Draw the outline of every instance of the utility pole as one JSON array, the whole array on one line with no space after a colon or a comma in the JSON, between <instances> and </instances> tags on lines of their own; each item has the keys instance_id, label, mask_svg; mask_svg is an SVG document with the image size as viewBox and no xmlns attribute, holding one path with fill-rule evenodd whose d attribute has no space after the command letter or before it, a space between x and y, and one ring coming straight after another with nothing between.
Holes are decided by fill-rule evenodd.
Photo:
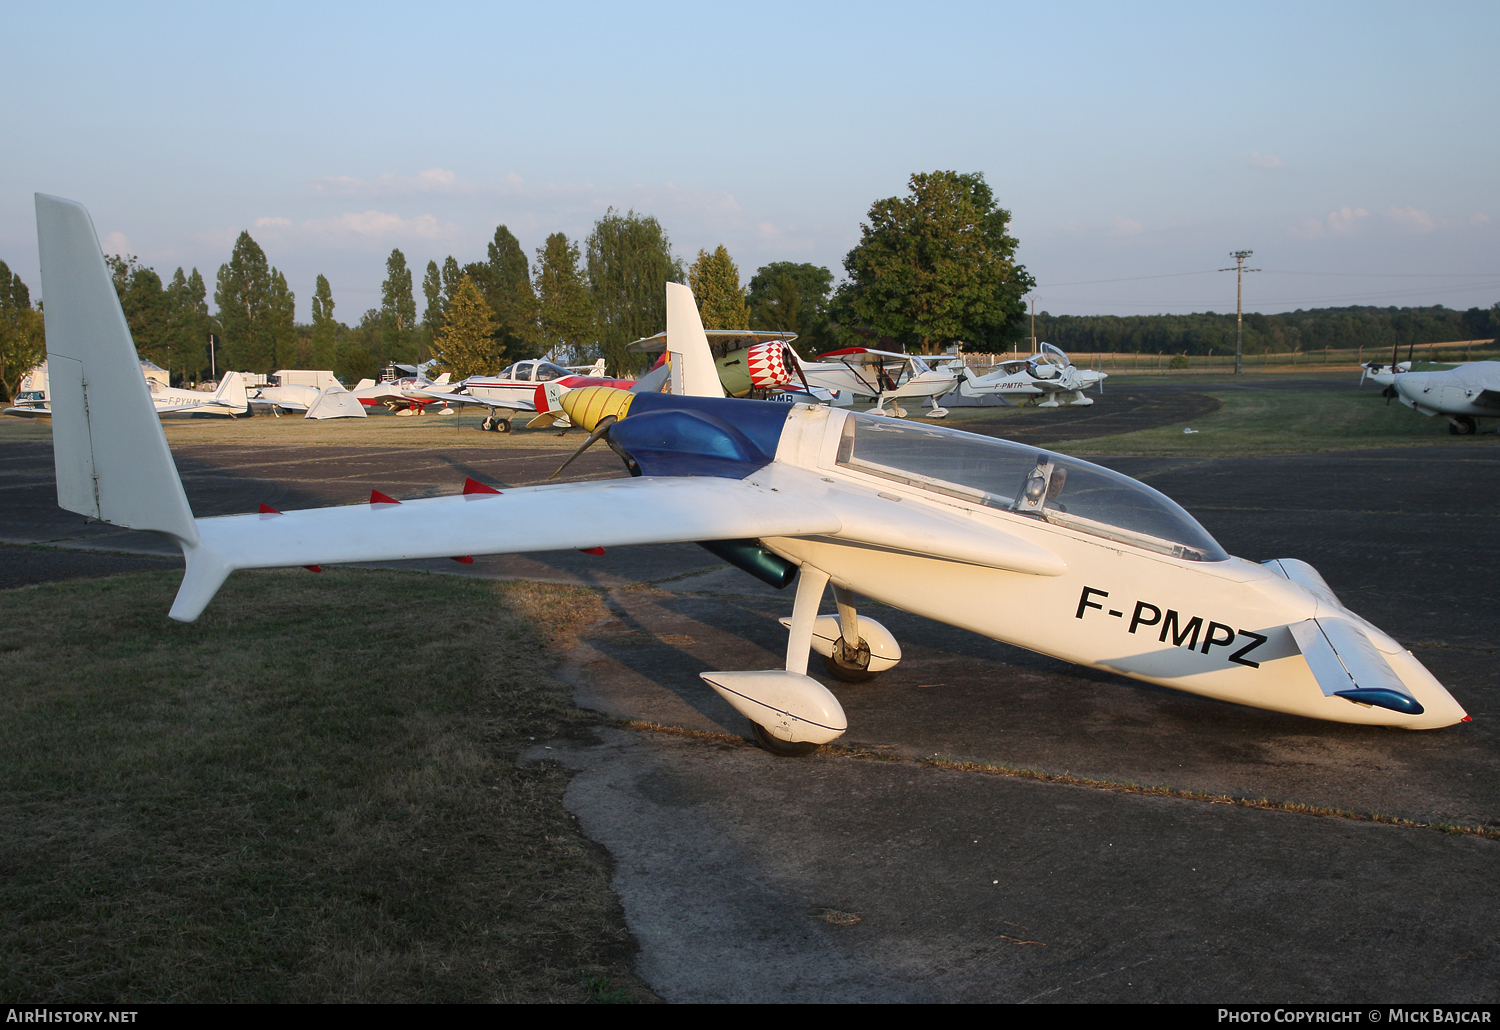
<instances>
[{"instance_id":1,"label":"utility pole","mask_svg":"<svg viewBox=\"0 0 1500 1030\"><path fill-rule=\"evenodd\" d=\"M1031 299L1031 351L1033 354L1037 353L1037 342L1035 326L1035 299L1033 295Z\"/></svg>"},{"instance_id":2,"label":"utility pole","mask_svg":"<svg viewBox=\"0 0 1500 1030\"><path fill-rule=\"evenodd\" d=\"M1257 272L1261 269L1244 268L1244 261L1254 253L1250 250L1233 251L1230 256L1236 260L1236 266L1232 268L1223 268L1218 271L1237 271L1237 328L1234 372L1239 375L1242 370L1243 312L1242 295L1243 274L1249 272Z\"/></svg>"}]
</instances>

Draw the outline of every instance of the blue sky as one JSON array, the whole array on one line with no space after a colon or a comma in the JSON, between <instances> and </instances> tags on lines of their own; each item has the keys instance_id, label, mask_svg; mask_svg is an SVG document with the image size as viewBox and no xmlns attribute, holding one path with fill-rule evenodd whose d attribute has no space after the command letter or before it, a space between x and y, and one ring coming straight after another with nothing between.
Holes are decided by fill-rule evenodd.
<instances>
[{"instance_id":1,"label":"blue sky","mask_svg":"<svg viewBox=\"0 0 1500 1030\"><path fill-rule=\"evenodd\" d=\"M1234 308L1229 250L1254 249L1245 306L1267 312L1340 304L1490 305L1500 300L1500 32L1500 4L754 4L314 5L20 4L6 1L0 38L0 258L37 289L33 191L69 196L88 205L107 252L132 252L163 274L195 264L209 281L246 228L287 275L304 321L316 274L330 277L340 321L378 304L386 254L398 246L418 272L431 259L479 260L497 223L507 224L530 254L555 230L580 240L608 206L657 215L682 257L725 243L747 278L769 260L813 261L837 272L872 201L902 193L913 171L981 171L1012 218L1021 260L1039 281L1039 311L1133 314Z\"/></svg>"}]
</instances>

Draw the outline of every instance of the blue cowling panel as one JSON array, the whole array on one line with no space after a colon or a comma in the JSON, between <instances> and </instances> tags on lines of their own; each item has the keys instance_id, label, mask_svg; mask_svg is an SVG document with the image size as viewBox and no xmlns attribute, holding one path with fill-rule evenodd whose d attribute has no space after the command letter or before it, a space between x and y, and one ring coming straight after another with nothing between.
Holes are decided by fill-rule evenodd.
<instances>
[{"instance_id":1,"label":"blue cowling panel","mask_svg":"<svg viewBox=\"0 0 1500 1030\"><path fill-rule=\"evenodd\" d=\"M786 406L746 400L683 397L657 394L638 394L628 415L609 429L611 446L630 455L644 475L742 478L773 460L787 413Z\"/></svg>"}]
</instances>

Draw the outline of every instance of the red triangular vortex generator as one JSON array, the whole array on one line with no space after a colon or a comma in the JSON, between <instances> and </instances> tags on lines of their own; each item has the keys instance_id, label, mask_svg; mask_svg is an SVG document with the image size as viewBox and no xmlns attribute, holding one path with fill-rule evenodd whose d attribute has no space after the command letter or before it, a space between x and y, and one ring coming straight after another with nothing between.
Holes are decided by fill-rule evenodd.
<instances>
[{"instance_id":1,"label":"red triangular vortex generator","mask_svg":"<svg viewBox=\"0 0 1500 1030\"><path fill-rule=\"evenodd\" d=\"M464 483L463 494L499 494L502 492L487 485L479 482L472 478L466 478Z\"/></svg>"},{"instance_id":2,"label":"red triangular vortex generator","mask_svg":"<svg viewBox=\"0 0 1500 1030\"><path fill-rule=\"evenodd\" d=\"M372 490L369 503L374 504L397 504L402 503L380 491Z\"/></svg>"},{"instance_id":3,"label":"red triangular vortex generator","mask_svg":"<svg viewBox=\"0 0 1500 1030\"><path fill-rule=\"evenodd\" d=\"M473 564L474 560L472 556L466 556L455 556L450 559L456 562L463 564Z\"/></svg>"},{"instance_id":4,"label":"red triangular vortex generator","mask_svg":"<svg viewBox=\"0 0 1500 1030\"><path fill-rule=\"evenodd\" d=\"M601 556L606 553L605 548L601 546L597 546L592 548L578 549L583 553L597 556Z\"/></svg>"},{"instance_id":5,"label":"red triangular vortex generator","mask_svg":"<svg viewBox=\"0 0 1500 1030\"><path fill-rule=\"evenodd\" d=\"M259 506L259 514L281 514L280 511L262 502Z\"/></svg>"}]
</instances>

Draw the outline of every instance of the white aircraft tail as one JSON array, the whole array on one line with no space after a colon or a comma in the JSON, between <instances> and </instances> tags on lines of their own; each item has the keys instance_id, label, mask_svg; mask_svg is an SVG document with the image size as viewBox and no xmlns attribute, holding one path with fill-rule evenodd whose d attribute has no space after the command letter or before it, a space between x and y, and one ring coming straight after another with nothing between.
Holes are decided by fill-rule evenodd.
<instances>
[{"instance_id":1,"label":"white aircraft tail","mask_svg":"<svg viewBox=\"0 0 1500 1030\"><path fill-rule=\"evenodd\" d=\"M39 194L35 195L46 335L58 504L65 509L121 527L165 533L187 552L199 545L199 535L139 363L139 359L89 215L79 203Z\"/></svg>"},{"instance_id":2,"label":"white aircraft tail","mask_svg":"<svg viewBox=\"0 0 1500 1030\"><path fill-rule=\"evenodd\" d=\"M447 372L444 372L436 379L432 381L434 385L445 385L449 383L451 373Z\"/></svg>"},{"instance_id":3,"label":"white aircraft tail","mask_svg":"<svg viewBox=\"0 0 1500 1030\"><path fill-rule=\"evenodd\" d=\"M724 397L724 392L692 292L687 286L669 282L666 286L668 359L673 368L672 377L673 392L689 396Z\"/></svg>"},{"instance_id":4,"label":"white aircraft tail","mask_svg":"<svg viewBox=\"0 0 1500 1030\"><path fill-rule=\"evenodd\" d=\"M244 414L249 412L249 401L243 378L238 372L231 372L226 373L218 389L212 397L215 402L233 410L235 414Z\"/></svg>"}]
</instances>

